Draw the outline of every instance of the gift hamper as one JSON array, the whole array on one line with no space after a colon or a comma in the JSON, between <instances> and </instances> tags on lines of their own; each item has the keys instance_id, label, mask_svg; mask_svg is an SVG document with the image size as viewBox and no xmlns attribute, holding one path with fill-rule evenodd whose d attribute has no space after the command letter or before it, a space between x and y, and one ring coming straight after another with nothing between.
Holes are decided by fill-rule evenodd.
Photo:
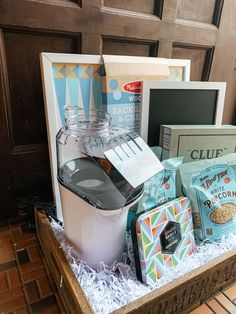
<instances>
[{"instance_id":1,"label":"gift hamper","mask_svg":"<svg viewBox=\"0 0 236 314\"><path fill-rule=\"evenodd\" d=\"M77 63L66 62L65 55L58 54L55 62L50 63L43 53L41 59L53 186L56 203L56 213L45 211L39 203L35 208L37 235L45 255L45 260L56 284L57 295L68 313L187 313L236 280L236 153L230 149L216 149L210 141L197 134L198 126L194 128L201 154L197 154L191 139L185 142L191 144L195 152L191 154L193 162L178 152L170 156L171 133L166 131L170 126L164 120L160 142L162 147L149 147L139 134L143 132L142 115L146 112L142 107L142 86L140 71L145 68L145 80L168 80L170 74L166 59L130 58L105 56L80 56ZM213 149L212 158L203 158L205 149ZM185 143L183 152L189 153ZM205 130L215 128L208 125ZM233 135L235 127L230 127ZM219 124L217 131L222 132Z\"/></svg>"}]
</instances>

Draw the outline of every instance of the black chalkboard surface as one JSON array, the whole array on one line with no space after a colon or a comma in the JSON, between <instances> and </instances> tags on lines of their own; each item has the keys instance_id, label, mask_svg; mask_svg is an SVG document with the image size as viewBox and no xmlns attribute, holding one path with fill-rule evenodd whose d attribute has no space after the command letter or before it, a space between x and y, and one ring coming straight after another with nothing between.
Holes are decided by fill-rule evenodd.
<instances>
[{"instance_id":1,"label":"black chalkboard surface","mask_svg":"<svg viewBox=\"0 0 236 314\"><path fill-rule=\"evenodd\" d=\"M150 89L149 110L148 135L148 142L149 146L159 146L160 125L165 124L186 124L191 125L198 124L202 124L206 125L215 124L215 119L216 115L218 94L219 90L217 89L163 89L160 88L156 89Z\"/></svg>"}]
</instances>

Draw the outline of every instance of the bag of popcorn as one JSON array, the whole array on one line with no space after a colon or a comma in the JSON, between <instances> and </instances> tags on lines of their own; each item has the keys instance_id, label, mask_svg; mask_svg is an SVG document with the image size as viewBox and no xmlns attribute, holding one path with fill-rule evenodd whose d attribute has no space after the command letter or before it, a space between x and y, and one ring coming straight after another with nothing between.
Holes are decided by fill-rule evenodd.
<instances>
[{"instance_id":1,"label":"bag of popcorn","mask_svg":"<svg viewBox=\"0 0 236 314\"><path fill-rule=\"evenodd\" d=\"M179 168L184 192L190 199L192 204L194 228L196 236L201 240L208 240L215 241L219 240L224 236L230 233L236 233L236 152L219 158L202 160L183 164Z\"/></svg>"},{"instance_id":2,"label":"bag of popcorn","mask_svg":"<svg viewBox=\"0 0 236 314\"><path fill-rule=\"evenodd\" d=\"M142 197L137 205L137 213L144 211L147 211L157 206L161 205L170 201L176 198L176 176L177 170L179 166L183 161L183 157L175 157L170 159L162 160L163 154L163 148L156 146L155 147L151 147L152 151L161 162L164 168L164 169L145 182L144 187L144 192Z\"/></svg>"},{"instance_id":3,"label":"bag of popcorn","mask_svg":"<svg viewBox=\"0 0 236 314\"><path fill-rule=\"evenodd\" d=\"M170 201L176 198L176 172L179 166L183 162L183 157L177 157L166 160L163 160L162 163L164 169L152 177L144 183L144 191L142 196L140 200L134 205L129 209L128 215L127 226L127 230L129 230L132 218L135 214L152 209L157 206L161 205ZM162 147L150 147L159 160L161 160L162 152Z\"/></svg>"},{"instance_id":4,"label":"bag of popcorn","mask_svg":"<svg viewBox=\"0 0 236 314\"><path fill-rule=\"evenodd\" d=\"M144 211L147 211L157 206L161 205L170 201L176 198L176 171L181 163L182 165L183 157L177 157L166 160L162 161L162 166L163 164L164 169L145 182L144 187L144 192L142 197L138 203L137 213Z\"/></svg>"}]
</instances>

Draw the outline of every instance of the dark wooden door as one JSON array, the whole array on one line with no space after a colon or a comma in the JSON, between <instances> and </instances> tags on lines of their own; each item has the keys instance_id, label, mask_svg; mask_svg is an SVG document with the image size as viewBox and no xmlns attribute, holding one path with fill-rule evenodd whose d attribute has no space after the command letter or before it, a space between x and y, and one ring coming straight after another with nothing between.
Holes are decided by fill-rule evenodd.
<instances>
[{"instance_id":1,"label":"dark wooden door","mask_svg":"<svg viewBox=\"0 0 236 314\"><path fill-rule=\"evenodd\" d=\"M39 52L52 52L80 53L91 54L112 54L192 59L191 80L227 81L228 85L224 118L224 123L230 123L234 116L236 93L236 62L236 0L204 0L199 1L191 0L55 0L1 0L0 9L0 121L0 219L17 213L16 203L18 199L36 195L51 194L51 183L42 91L39 64Z\"/></svg>"}]
</instances>

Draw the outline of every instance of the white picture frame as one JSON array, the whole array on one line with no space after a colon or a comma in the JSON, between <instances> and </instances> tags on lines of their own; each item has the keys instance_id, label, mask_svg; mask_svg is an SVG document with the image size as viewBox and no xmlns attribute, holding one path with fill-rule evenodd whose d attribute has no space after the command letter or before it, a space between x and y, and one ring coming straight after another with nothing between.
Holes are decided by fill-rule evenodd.
<instances>
[{"instance_id":1,"label":"white picture frame","mask_svg":"<svg viewBox=\"0 0 236 314\"><path fill-rule=\"evenodd\" d=\"M63 219L61 205L58 181L57 178L57 164L56 141L56 135L62 126L63 124L63 119L62 114L59 109L58 101L55 89L55 81L54 83L55 74L53 71L53 65L55 64L59 65L68 64L87 65L85 64L96 65L103 65L103 59L101 55L86 55L74 54L52 53L44 52L40 54L40 58L42 82L44 98L44 104L47 128L48 145L49 149L52 186L56 208L56 214L59 219ZM181 80L187 81L190 77L190 60L170 59L165 59L169 66L173 71L170 78L172 80ZM74 104L69 102L68 104Z\"/></svg>"},{"instance_id":2,"label":"white picture frame","mask_svg":"<svg viewBox=\"0 0 236 314\"><path fill-rule=\"evenodd\" d=\"M226 89L226 82L199 82L195 81L185 82L158 81L143 81L142 88L142 98L141 121L141 136L147 143L148 139L148 131L149 117L150 95L150 91L153 89L180 89L207 90L211 89L212 90L218 90L217 104L216 105L215 122L214 120L215 125L221 125L223 116L224 106L225 93ZM181 113L181 107L180 110Z\"/></svg>"},{"instance_id":3,"label":"white picture frame","mask_svg":"<svg viewBox=\"0 0 236 314\"><path fill-rule=\"evenodd\" d=\"M63 220L59 188L57 177L57 163L56 140L56 135L58 131L59 131L63 124L63 118L61 117L56 93L55 90L54 78L53 69L53 64L79 64L77 65L86 64L99 65L103 64L101 55L86 55L72 54L50 53L44 52L40 54L40 59L42 82L44 98L44 104L46 120L47 130L48 143L50 158L50 163L52 183L53 192L54 196L54 200L56 207L56 214L59 220Z\"/></svg>"}]
</instances>

